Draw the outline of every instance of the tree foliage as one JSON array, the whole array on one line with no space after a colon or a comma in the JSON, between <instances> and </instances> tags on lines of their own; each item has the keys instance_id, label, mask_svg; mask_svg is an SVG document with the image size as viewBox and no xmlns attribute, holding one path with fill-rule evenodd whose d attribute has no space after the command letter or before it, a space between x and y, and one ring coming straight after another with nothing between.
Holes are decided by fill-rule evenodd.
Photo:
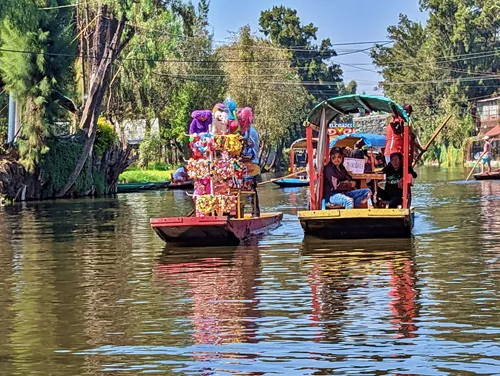
<instances>
[{"instance_id":1,"label":"tree foliage","mask_svg":"<svg viewBox=\"0 0 500 376\"><path fill-rule=\"evenodd\" d=\"M42 154L47 151L44 138L55 133L55 126L60 114L64 111L60 104L68 90L68 84L72 61L71 55L76 50L73 42L72 13L71 8L66 7L40 11L38 8L46 4L44 0L24 4L28 10L28 15L22 23L17 16L26 14L22 13L6 16L0 22L0 37L2 50L0 52L0 66L1 76L7 89L13 92L16 97L23 99L25 113L22 120L22 139L20 143L20 149L22 160L31 171L39 161ZM69 0L58 0L50 3L56 6L64 6L69 4ZM38 14L37 19L32 18L32 14Z\"/></svg>"},{"instance_id":2,"label":"tree foliage","mask_svg":"<svg viewBox=\"0 0 500 376\"><path fill-rule=\"evenodd\" d=\"M259 20L260 31L270 38L271 42L276 45L288 48L292 51L292 56L293 66L297 68L299 74L302 81L309 82L317 82L322 83L317 85L312 84L307 86L308 92L317 100L335 96L339 94L339 85L342 85L341 75L342 71L339 65L331 62L330 59L337 55L329 38L322 40L318 46L313 43L317 38L316 34L319 29L311 23L306 25L302 25L296 10L282 6L273 6L273 9L262 11Z\"/></svg>"},{"instance_id":3,"label":"tree foliage","mask_svg":"<svg viewBox=\"0 0 500 376\"><path fill-rule=\"evenodd\" d=\"M384 80L380 85L386 94L397 101L411 103L414 108L417 129L424 137L429 135L448 112L454 115L444 134L444 142L450 142L456 147L460 147L465 139L472 134L474 128L475 102L497 93L500 82L498 74L500 65L500 6L497 0L420 0L421 9L428 12L429 16L426 26L412 21L405 15L400 15L399 24L388 28L388 36L394 43L391 47L378 46L372 50L372 56L376 65L381 68Z\"/></svg>"},{"instance_id":4,"label":"tree foliage","mask_svg":"<svg viewBox=\"0 0 500 376\"><path fill-rule=\"evenodd\" d=\"M260 135L262 149L267 149L286 144L300 132L300 125L303 118L309 97L307 92L300 83L300 77L292 63L290 51L275 46L268 41L252 36L249 25L240 29L239 33L229 45L219 49L218 53L224 60L223 68L227 75L227 93L236 100L239 107L250 107L254 110L255 125Z\"/></svg>"}]
</instances>

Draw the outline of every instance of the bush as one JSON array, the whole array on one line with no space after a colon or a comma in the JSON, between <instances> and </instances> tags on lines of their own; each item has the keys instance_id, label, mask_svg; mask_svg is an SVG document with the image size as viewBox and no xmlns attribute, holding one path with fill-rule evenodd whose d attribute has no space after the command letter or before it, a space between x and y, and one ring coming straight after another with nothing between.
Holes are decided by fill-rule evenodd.
<instances>
[{"instance_id":1,"label":"bush","mask_svg":"<svg viewBox=\"0 0 500 376\"><path fill-rule=\"evenodd\" d=\"M102 117L99 117L97 125L97 129L96 138L94 144L94 150L97 157L102 157L107 150L116 142L117 136L113 126Z\"/></svg>"}]
</instances>

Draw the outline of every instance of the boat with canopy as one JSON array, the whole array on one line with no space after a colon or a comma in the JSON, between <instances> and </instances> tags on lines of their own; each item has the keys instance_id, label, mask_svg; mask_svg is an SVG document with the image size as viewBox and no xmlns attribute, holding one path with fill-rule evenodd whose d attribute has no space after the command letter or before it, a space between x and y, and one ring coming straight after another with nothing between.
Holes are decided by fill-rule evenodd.
<instances>
[{"instance_id":1,"label":"boat with canopy","mask_svg":"<svg viewBox=\"0 0 500 376\"><path fill-rule=\"evenodd\" d=\"M365 207L350 209L342 207L329 205L323 197L324 177L324 168L329 158L330 148L334 146L345 147L353 147L356 142L361 139L370 150L371 165L375 167L374 152L376 148L384 149L385 145L385 137L381 135L355 133L344 135L331 139L328 132L329 124L339 117L352 114L378 112L397 115L404 119L403 136L404 144L402 166L409 166L410 134L409 117L400 105L385 97L365 95L346 95L332 98L322 101L313 108L305 121L307 141L309 186L310 191L309 210L298 211L298 217L306 235L312 235L323 238L345 239L354 238L410 238L413 225L413 212L410 206L410 187L412 183L412 176L408 173L407 169L403 169L402 187L402 205L397 208L376 207L372 208ZM366 187L371 179L376 183L385 179L384 174L371 171L350 173L353 179L359 183L360 187ZM318 136L316 162L316 170L313 165L313 132L317 132ZM377 184L373 184L374 194L376 194Z\"/></svg>"}]
</instances>

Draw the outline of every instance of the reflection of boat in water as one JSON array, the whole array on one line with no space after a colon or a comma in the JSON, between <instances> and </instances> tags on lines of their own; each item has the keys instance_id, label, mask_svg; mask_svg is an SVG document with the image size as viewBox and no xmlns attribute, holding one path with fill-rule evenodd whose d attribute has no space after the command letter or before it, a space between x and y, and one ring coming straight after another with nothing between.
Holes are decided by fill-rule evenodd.
<instances>
[{"instance_id":1,"label":"reflection of boat in water","mask_svg":"<svg viewBox=\"0 0 500 376\"><path fill-rule=\"evenodd\" d=\"M255 293L256 278L259 266L259 251L257 247L240 247L236 248L215 248L207 256L207 249L203 248L187 250L183 248L166 249L153 269L153 276L154 280L182 297L183 304L190 306L182 308L184 317L186 311L191 311L190 319L194 327L192 337L197 344L221 344L239 342L256 342L256 321L248 318L257 316L257 299Z\"/></svg>"},{"instance_id":2,"label":"reflection of boat in water","mask_svg":"<svg viewBox=\"0 0 500 376\"><path fill-rule=\"evenodd\" d=\"M301 253L305 264L310 264L310 280L312 313L310 317L311 325L317 329L315 341L339 341L344 334L342 328L352 317L352 310L356 310L357 320L370 322L379 316L373 312L383 312L385 306L390 312L388 324L398 337L410 338L416 336L415 320L418 315L418 292L415 288L416 278L413 258L414 250L410 239L398 239L394 241L379 240L361 241L341 241L330 244L315 238L309 238L303 242ZM362 292L363 288L370 291ZM362 298L370 296L374 298Z\"/></svg>"}]
</instances>

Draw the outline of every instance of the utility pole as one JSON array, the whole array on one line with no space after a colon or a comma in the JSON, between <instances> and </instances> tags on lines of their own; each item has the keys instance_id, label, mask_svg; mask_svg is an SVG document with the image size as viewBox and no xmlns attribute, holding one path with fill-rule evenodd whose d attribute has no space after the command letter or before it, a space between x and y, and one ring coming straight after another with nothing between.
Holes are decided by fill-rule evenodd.
<instances>
[{"instance_id":1,"label":"utility pole","mask_svg":"<svg viewBox=\"0 0 500 376\"><path fill-rule=\"evenodd\" d=\"M7 143L10 144L14 142L15 134L15 122L16 106L13 94L10 91L9 96L9 101L8 122L8 136Z\"/></svg>"}]
</instances>

